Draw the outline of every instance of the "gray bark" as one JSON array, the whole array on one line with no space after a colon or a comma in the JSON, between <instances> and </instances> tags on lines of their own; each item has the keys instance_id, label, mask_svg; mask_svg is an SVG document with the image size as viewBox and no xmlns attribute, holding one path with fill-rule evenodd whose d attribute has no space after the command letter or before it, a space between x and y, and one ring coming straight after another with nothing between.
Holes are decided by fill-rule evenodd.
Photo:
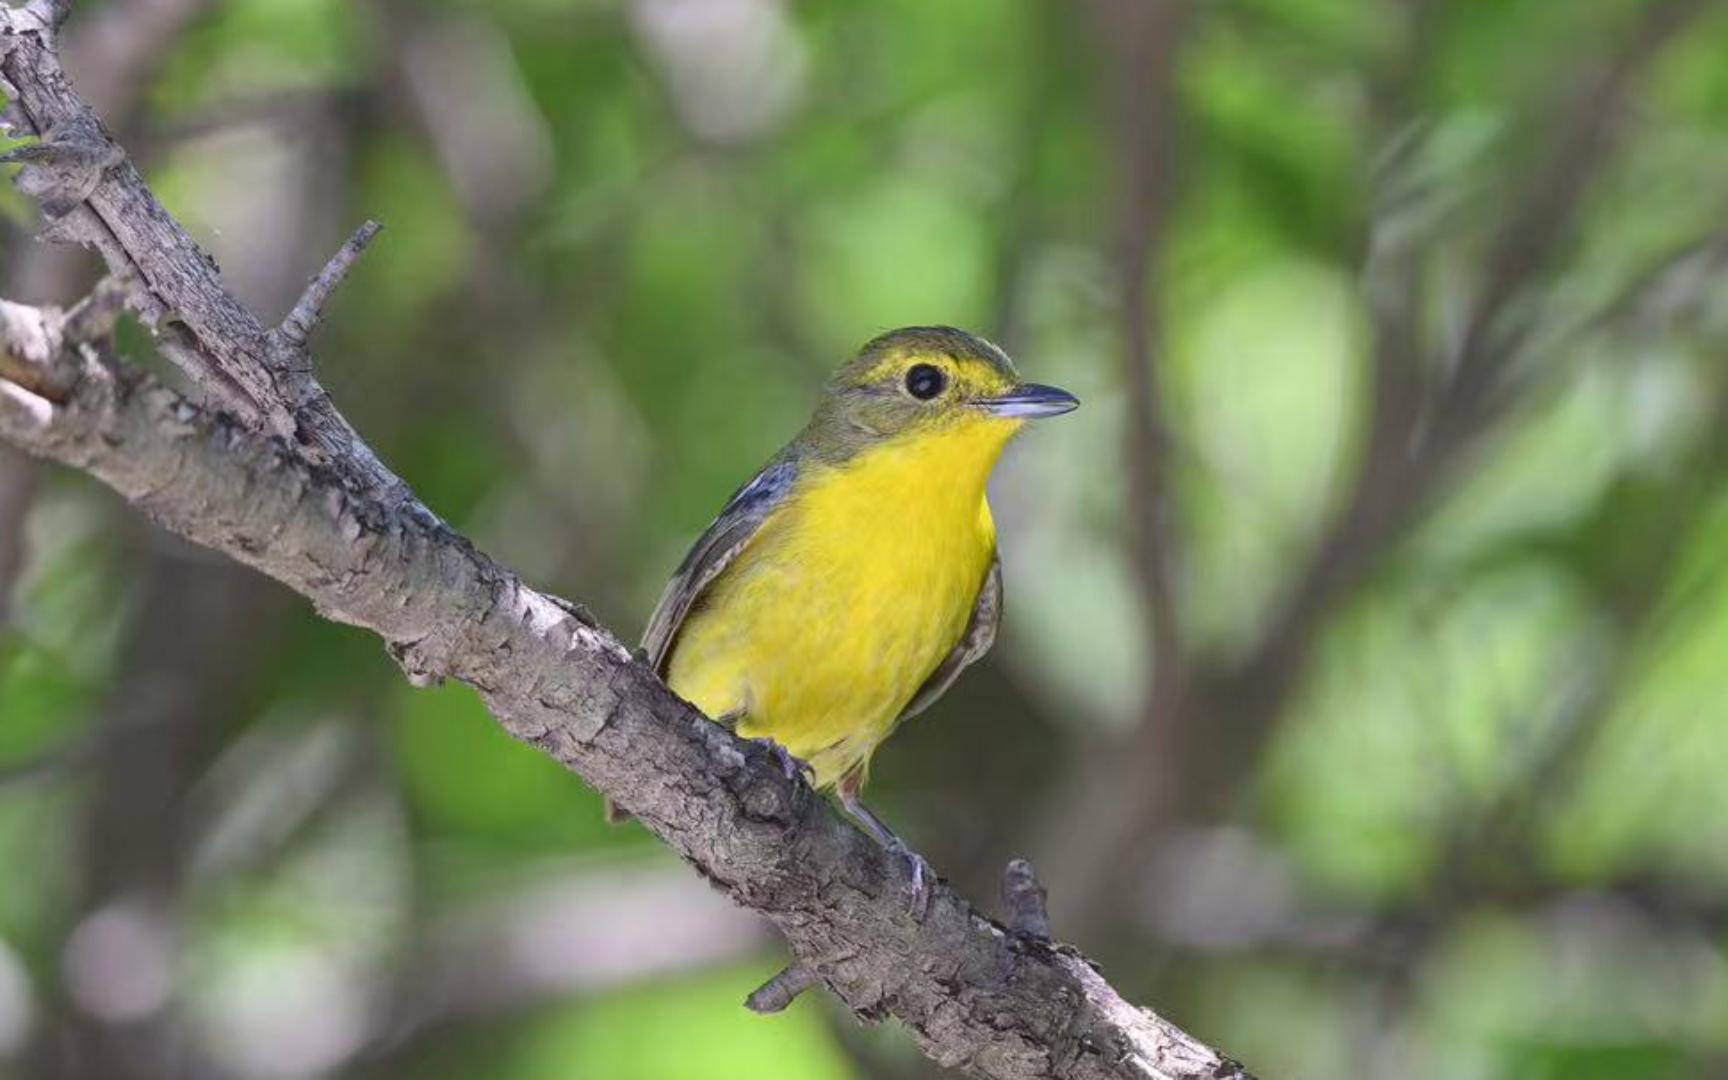
<instances>
[{"instance_id":1,"label":"gray bark","mask_svg":"<svg viewBox=\"0 0 1728 1080\"><path fill-rule=\"evenodd\" d=\"M129 305L173 345L172 353L226 409L203 406L110 357L88 327L53 310L9 305L0 326L0 440L94 476L170 530L248 564L308 598L325 617L377 633L417 683L452 677L473 687L510 734L549 754L630 811L721 891L771 920L801 964L863 1018L899 1018L933 1059L987 1078L1241 1077L1241 1068L1152 1013L1125 1002L1082 956L1032 933L1007 931L938 882L922 922L906 911L907 867L847 824L759 745L740 741L680 700L580 607L537 592L439 522L345 425L315 381L301 346L343 265L322 275L291 334L266 329L224 288L212 264L169 216L65 79L52 49L55 5L40 1L24 9L0 9L0 60L15 129L42 134L20 183L43 201L56 235L95 247L124 287Z\"/></svg>"}]
</instances>

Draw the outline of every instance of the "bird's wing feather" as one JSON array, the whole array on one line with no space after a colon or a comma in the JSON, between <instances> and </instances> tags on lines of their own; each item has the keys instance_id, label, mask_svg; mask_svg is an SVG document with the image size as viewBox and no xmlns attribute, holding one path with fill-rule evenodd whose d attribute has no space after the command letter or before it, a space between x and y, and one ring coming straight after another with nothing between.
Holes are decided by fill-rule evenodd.
<instances>
[{"instance_id":1,"label":"bird's wing feather","mask_svg":"<svg viewBox=\"0 0 1728 1080\"><path fill-rule=\"evenodd\" d=\"M999 557L993 557L978 595L968 627L954 647L923 684L896 720L898 724L922 712L943 695L964 669L987 653L994 643L1002 611L1002 581Z\"/></svg>"},{"instance_id":2,"label":"bird's wing feather","mask_svg":"<svg viewBox=\"0 0 1728 1080\"><path fill-rule=\"evenodd\" d=\"M669 582L645 630L642 646L655 670L664 675L663 668L682 623L706 589L752 540L764 522L789 494L799 472L795 461L785 458L770 463L736 493L688 553Z\"/></svg>"}]
</instances>

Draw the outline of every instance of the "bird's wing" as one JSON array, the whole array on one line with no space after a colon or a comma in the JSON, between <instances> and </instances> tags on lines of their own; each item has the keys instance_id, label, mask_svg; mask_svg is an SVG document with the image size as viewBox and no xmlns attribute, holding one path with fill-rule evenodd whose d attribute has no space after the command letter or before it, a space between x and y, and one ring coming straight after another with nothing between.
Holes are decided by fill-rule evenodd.
<instances>
[{"instance_id":1,"label":"bird's wing","mask_svg":"<svg viewBox=\"0 0 1728 1080\"><path fill-rule=\"evenodd\" d=\"M942 696L964 669L987 653L994 643L1002 611L1002 581L999 557L993 557L975 603L970 623L956 645L923 684L896 720L898 724L920 713Z\"/></svg>"},{"instance_id":2,"label":"bird's wing","mask_svg":"<svg viewBox=\"0 0 1728 1080\"><path fill-rule=\"evenodd\" d=\"M750 542L769 515L783 503L797 477L798 468L794 460L783 458L769 464L737 492L688 553L669 582L649 622L641 645L655 670L664 675L663 667L685 618L707 588Z\"/></svg>"}]
</instances>

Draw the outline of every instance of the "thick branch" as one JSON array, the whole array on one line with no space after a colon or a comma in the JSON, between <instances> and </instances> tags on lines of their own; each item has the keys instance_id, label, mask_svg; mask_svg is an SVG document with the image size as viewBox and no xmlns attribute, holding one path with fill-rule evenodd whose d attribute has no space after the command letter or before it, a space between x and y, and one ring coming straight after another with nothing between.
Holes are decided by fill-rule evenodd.
<instances>
[{"instance_id":1,"label":"thick branch","mask_svg":"<svg viewBox=\"0 0 1728 1080\"><path fill-rule=\"evenodd\" d=\"M347 489L337 477L139 373L112 376L89 367L65 404L57 406L0 382L0 439L96 476L173 531L246 562L310 598L326 617L377 632L411 675L456 677L474 687L510 733L548 753L626 807L730 897L765 914L784 934L798 959L863 1017L895 1016L906 1023L935 1060L988 1077L1217 1077L1239 1075L1241 1070L1163 1020L1122 1000L1084 959L1059 947L1004 930L939 883L921 924L905 912L906 867L844 822L759 746L740 741L672 695L646 666L571 606L536 592L444 527Z\"/></svg>"},{"instance_id":2,"label":"thick branch","mask_svg":"<svg viewBox=\"0 0 1728 1080\"><path fill-rule=\"evenodd\" d=\"M1148 1011L1130 1006L1079 954L1028 935L1007 932L938 882L922 921L906 912L907 867L845 823L761 747L738 739L685 704L577 607L536 592L436 521L345 424L305 368L286 367L277 340L225 290L213 266L159 204L86 106L72 93L53 54L52 13L40 5L0 11L0 72L17 96L9 118L44 137L24 180L55 211L58 237L95 245L127 288L134 308L174 338L181 363L215 393L239 390L277 439L244 420L201 407L138 371L110 369L66 333L65 317L51 309L27 309L47 347L0 340L22 369L0 379L0 440L96 476L170 529L260 570L310 599L327 618L375 631L416 682L451 677L473 686L505 729L557 759L633 813L729 897L766 915L785 936L798 962L864 1018L892 1015L907 1024L933 1059L989 1078L1242 1077L1242 1069ZM25 385L41 374L63 372L51 400Z\"/></svg>"}]
</instances>

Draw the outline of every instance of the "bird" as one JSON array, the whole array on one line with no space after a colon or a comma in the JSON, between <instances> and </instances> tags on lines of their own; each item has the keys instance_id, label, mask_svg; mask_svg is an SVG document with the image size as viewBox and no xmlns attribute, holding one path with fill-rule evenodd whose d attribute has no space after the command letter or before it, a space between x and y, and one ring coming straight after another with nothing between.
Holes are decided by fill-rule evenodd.
<instances>
[{"instance_id":1,"label":"bird","mask_svg":"<svg viewBox=\"0 0 1728 1080\"><path fill-rule=\"evenodd\" d=\"M873 338L833 374L808 424L731 498L677 567L647 624L641 651L671 690L744 739L766 740L791 775L806 775L817 790L834 790L843 809L878 843L909 861L912 908L918 913L927 901L928 864L860 801L874 751L900 724L930 707L995 642L1004 588L986 483L1007 445L1029 420L1066 413L1080 404L1067 390L1022 381L1006 352L984 338L948 326L900 328Z\"/></svg>"}]
</instances>

